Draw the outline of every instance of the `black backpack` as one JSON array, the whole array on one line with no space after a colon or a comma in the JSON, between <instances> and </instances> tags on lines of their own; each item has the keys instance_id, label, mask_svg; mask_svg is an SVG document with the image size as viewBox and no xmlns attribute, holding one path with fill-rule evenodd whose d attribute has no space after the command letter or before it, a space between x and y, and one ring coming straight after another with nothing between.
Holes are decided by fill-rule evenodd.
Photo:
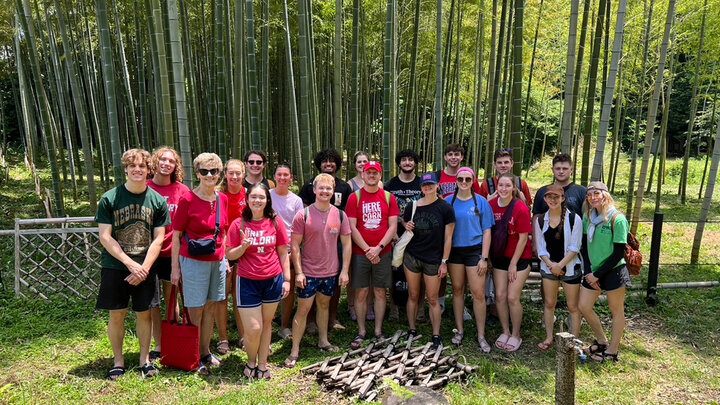
<instances>
[{"instance_id":1,"label":"black backpack","mask_svg":"<svg viewBox=\"0 0 720 405\"><path fill-rule=\"evenodd\" d=\"M492 228L491 251L491 257L496 258L503 257L506 249L509 236L508 226L513 213L515 204L517 203L518 199L514 198L513 199L508 206L506 211L500 220L495 223Z\"/></svg>"}]
</instances>

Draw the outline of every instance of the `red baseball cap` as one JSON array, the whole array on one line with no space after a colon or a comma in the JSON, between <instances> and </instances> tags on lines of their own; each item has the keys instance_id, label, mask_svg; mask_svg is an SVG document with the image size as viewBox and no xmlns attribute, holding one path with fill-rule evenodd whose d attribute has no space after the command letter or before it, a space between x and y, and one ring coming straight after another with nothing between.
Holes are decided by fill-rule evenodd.
<instances>
[{"instance_id":1,"label":"red baseball cap","mask_svg":"<svg viewBox=\"0 0 720 405\"><path fill-rule=\"evenodd\" d=\"M367 172L368 170L373 169L381 173L382 173L382 167L379 162L371 160L372 161L368 161L363 168L363 172Z\"/></svg>"}]
</instances>

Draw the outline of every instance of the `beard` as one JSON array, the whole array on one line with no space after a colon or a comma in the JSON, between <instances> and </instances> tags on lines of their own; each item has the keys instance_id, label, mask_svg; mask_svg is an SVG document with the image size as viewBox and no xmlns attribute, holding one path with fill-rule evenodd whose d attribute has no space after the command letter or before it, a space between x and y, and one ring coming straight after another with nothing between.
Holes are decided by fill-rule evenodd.
<instances>
[{"instance_id":1,"label":"beard","mask_svg":"<svg viewBox=\"0 0 720 405\"><path fill-rule=\"evenodd\" d=\"M402 167L400 167L400 170L405 174L409 174L414 172L415 170L415 168L409 170Z\"/></svg>"}]
</instances>

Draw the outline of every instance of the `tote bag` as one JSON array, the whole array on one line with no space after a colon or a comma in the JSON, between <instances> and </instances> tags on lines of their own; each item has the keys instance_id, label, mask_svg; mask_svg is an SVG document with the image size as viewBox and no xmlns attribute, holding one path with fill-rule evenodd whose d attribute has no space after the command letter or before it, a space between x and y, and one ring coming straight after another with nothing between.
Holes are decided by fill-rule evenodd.
<instances>
[{"instance_id":1,"label":"tote bag","mask_svg":"<svg viewBox=\"0 0 720 405\"><path fill-rule=\"evenodd\" d=\"M400 267L403 263L404 253L407 246L415 234L411 231L406 230L398 241L393 247L392 266L396 267ZM414 216L416 209L416 202L413 202L412 212L411 215L410 222L413 221Z\"/></svg>"},{"instance_id":2,"label":"tote bag","mask_svg":"<svg viewBox=\"0 0 720 405\"><path fill-rule=\"evenodd\" d=\"M183 299L183 322L179 323L175 317L175 313L174 309L177 302L177 287L173 285L170 300L169 300L166 320L162 322L161 329L162 333L161 338L161 365L188 371L194 370L200 365L199 344L199 327L191 323L188 309L184 307L184 296Z\"/></svg>"}]
</instances>

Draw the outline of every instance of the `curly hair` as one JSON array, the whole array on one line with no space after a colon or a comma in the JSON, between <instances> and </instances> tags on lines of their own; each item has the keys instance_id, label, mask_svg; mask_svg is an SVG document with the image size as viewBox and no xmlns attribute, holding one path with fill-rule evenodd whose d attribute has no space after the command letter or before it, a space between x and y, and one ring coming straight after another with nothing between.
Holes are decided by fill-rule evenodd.
<instances>
[{"instance_id":1,"label":"curly hair","mask_svg":"<svg viewBox=\"0 0 720 405\"><path fill-rule=\"evenodd\" d=\"M181 156L174 149L167 146L161 146L154 151L152 155L151 162L151 171L150 175L153 176L157 172L159 165L159 161L163 154L167 152L171 152L175 161L175 168L174 172L170 174L171 183L179 182L183 182L184 178L184 174L182 160Z\"/></svg>"},{"instance_id":2,"label":"curly hair","mask_svg":"<svg viewBox=\"0 0 720 405\"><path fill-rule=\"evenodd\" d=\"M322 162L327 161L333 161L336 165L336 172L341 170L342 164L342 158L338 151L334 149L324 149L316 154L314 160L314 164L318 171L321 171L321 166Z\"/></svg>"},{"instance_id":3,"label":"curly hair","mask_svg":"<svg viewBox=\"0 0 720 405\"><path fill-rule=\"evenodd\" d=\"M263 217L271 219L275 219L277 215L275 211L272 206L272 201L270 193L268 187L259 182L250 187L247 191L246 198L249 201L250 195L252 191L259 188L264 192L266 199L266 204L263 211ZM247 222L251 221L253 217L252 211L249 203L243 208L242 214L242 218Z\"/></svg>"},{"instance_id":4,"label":"curly hair","mask_svg":"<svg viewBox=\"0 0 720 405\"><path fill-rule=\"evenodd\" d=\"M222 170L223 166L221 158L217 154L213 153L209 153L205 152L198 155L193 161L193 170L197 172L201 164L207 164L214 165L215 168Z\"/></svg>"},{"instance_id":5,"label":"curly hair","mask_svg":"<svg viewBox=\"0 0 720 405\"><path fill-rule=\"evenodd\" d=\"M134 163L139 157L150 171L151 167L151 157L150 153L143 149L135 148L134 149L130 149L124 152L121 159L122 164L124 169Z\"/></svg>"},{"instance_id":6,"label":"curly hair","mask_svg":"<svg viewBox=\"0 0 720 405\"><path fill-rule=\"evenodd\" d=\"M414 150L410 149L406 149L399 152L398 152L395 158L395 163L399 166L403 158L404 158L408 157L413 159L416 165L421 161L421 158Z\"/></svg>"}]
</instances>

